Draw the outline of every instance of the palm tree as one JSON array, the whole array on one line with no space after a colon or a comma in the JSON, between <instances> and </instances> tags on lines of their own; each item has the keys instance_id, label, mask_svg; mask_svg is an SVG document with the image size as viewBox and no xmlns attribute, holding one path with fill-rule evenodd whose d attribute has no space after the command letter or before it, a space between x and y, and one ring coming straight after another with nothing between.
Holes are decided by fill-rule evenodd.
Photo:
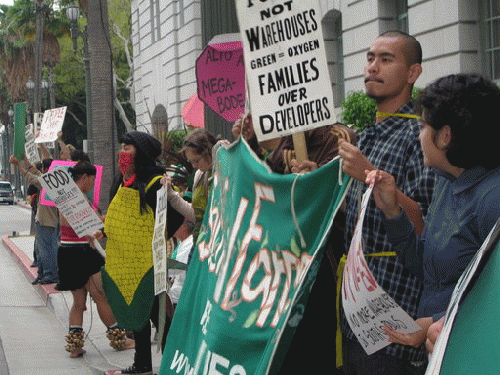
<instances>
[{"instance_id":1,"label":"palm tree","mask_svg":"<svg viewBox=\"0 0 500 375\"><path fill-rule=\"evenodd\" d=\"M105 193L101 202L101 210L106 211L109 204L109 198L108 193L116 172L117 138L113 106L114 95L112 79L113 75L112 54L109 30L107 0L87 0L80 2L80 6L87 7L82 9L87 13L88 25L88 43L90 63L90 80L92 84L91 102L92 114L94 163L102 165L104 170L101 188Z\"/></svg>"}]
</instances>

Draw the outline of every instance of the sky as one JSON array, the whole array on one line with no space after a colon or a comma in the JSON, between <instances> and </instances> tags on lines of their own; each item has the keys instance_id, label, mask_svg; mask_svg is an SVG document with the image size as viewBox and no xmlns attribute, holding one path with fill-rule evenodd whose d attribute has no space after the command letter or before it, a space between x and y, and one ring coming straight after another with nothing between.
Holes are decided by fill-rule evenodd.
<instances>
[{"instance_id":1,"label":"sky","mask_svg":"<svg viewBox=\"0 0 500 375\"><path fill-rule=\"evenodd\" d=\"M0 0L0 4L13 5L14 0Z\"/></svg>"}]
</instances>

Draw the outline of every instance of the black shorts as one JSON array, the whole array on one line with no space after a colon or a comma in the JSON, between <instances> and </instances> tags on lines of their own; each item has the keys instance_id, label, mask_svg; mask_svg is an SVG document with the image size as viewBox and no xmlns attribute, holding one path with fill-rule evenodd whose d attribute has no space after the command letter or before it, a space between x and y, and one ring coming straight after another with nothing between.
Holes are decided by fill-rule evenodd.
<instances>
[{"instance_id":1,"label":"black shorts","mask_svg":"<svg viewBox=\"0 0 500 375\"><path fill-rule=\"evenodd\" d=\"M87 283L90 277L100 271L105 262L104 259L98 251L92 248L87 244L80 244L68 245L64 244L59 247L58 254L59 282L56 287L57 290L75 290L84 287Z\"/></svg>"}]
</instances>

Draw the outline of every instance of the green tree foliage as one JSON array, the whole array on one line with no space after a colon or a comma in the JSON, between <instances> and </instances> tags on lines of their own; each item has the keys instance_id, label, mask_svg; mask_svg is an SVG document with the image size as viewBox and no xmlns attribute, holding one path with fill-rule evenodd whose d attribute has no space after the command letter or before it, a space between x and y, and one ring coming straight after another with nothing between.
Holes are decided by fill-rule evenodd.
<instances>
[{"instance_id":1,"label":"green tree foliage","mask_svg":"<svg viewBox=\"0 0 500 375\"><path fill-rule=\"evenodd\" d=\"M343 109L341 114L343 123L350 126L358 133L374 123L376 114L376 106L375 101L367 96L364 92L358 91L348 92L348 94L341 105ZM414 87L412 93L412 99L416 100L421 90L420 88Z\"/></svg>"},{"instance_id":2,"label":"green tree foliage","mask_svg":"<svg viewBox=\"0 0 500 375\"><path fill-rule=\"evenodd\" d=\"M343 109L342 114L342 122L347 125L351 126L355 131L359 133L367 127L374 123L376 114L376 106L374 100L370 98L363 92L358 91L356 92L349 92L341 105Z\"/></svg>"}]
</instances>

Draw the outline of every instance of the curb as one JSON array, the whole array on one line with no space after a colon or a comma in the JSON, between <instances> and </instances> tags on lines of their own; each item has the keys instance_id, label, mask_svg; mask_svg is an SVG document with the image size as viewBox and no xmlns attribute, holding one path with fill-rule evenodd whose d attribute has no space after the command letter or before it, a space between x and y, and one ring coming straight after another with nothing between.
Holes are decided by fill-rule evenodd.
<instances>
[{"instance_id":1,"label":"curb","mask_svg":"<svg viewBox=\"0 0 500 375\"><path fill-rule=\"evenodd\" d=\"M6 235L2 239L5 248L10 251L12 256L18 264L30 283L37 277L37 267L31 267L32 260L11 241L10 236ZM34 285L34 286L45 302L46 305L49 305L49 297L51 294L60 293L59 291L55 290L53 284L42 285L42 284Z\"/></svg>"}]
</instances>

